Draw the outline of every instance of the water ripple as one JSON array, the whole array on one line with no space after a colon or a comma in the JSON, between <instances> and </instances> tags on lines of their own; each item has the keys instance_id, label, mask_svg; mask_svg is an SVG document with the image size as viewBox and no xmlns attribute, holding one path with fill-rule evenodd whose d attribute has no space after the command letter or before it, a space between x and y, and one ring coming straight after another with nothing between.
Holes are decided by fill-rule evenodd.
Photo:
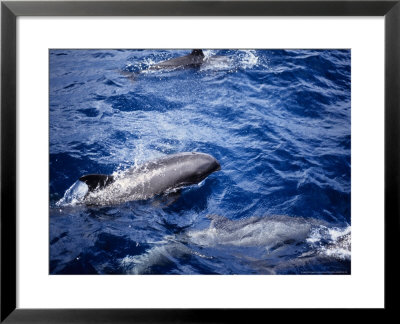
<instances>
[{"instance_id":1,"label":"water ripple","mask_svg":"<svg viewBox=\"0 0 400 324\"><path fill-rule=\"evenodd\" d=\"M207 62L201 69L146 71L151 65L164 60L188 54L188 50L50 50L50 272L54 274L77 273L115 274L128 273L155 274L249 274L350 273L351 129L350 125L351 81L350 50L293 50L204 50ZM54 205L81 175L91 173L111 174L148 160L183 151L198 151L213 154L223 167L200 184L183 190L179 199L166 206L159 197L146 201L128 202L118 206L98 208L80 206L59 208Z\"/></svg>"}]
</instances>

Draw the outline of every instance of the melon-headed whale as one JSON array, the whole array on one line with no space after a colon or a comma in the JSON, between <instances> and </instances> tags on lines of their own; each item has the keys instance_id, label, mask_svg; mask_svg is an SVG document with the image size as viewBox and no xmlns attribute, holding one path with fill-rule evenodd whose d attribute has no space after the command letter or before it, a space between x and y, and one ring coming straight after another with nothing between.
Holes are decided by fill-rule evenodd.
<instances>
[{"instance_id":1,"label":"melon-headed whale","mask_svg":"<svg viewBox=\"0 0 400 324\"><path fill-rule=\"evenodd\" d=\"M116 176L100 174L91 174L82 176L76 181L72 187L68 189L64 196L57 204L62 205L70 203L81 203L89 205L112 205L137 200L145 200L160 194L175 192L183 187L199 183L212 173L216 171L220 170L220 164L214 157L208 154L195 152L185 152L165 156L160 158L129 169Z\"/></svg>"},{"instance_id":2,"label":"melon-headed whale","mask_svg":"<svg viewBox=\"0 0 400 324\"><path fill-rule=\"evenodd\" d=\"M206 57L202 49L193 49L190 54L155 63L144 70L140 70L136 72L123 71L119 72L133 81L134 82L141 73L145 73L151 71L173 71L182 69L199 68L203 68L203 66L208 69L215 67L227 66L231 63L231 59L228 57L215 55Z\"/></svg>"},{"instance_id":3,"label":"melon-headed whale","mask_svg":"<svg viewBox=\"0 0 400 324\"><path fill-rule=\"evenodd\" d=\"M225 271L224 262L231 263L244 267L252 273L265 274L285 274L290 269L299 269L299 273L315 271L315 267L327 261L338 260L345 262L349 262L351 251L350 244L351 230L350 226L339 226L314 218L308 218L285 215L266 215L262 217L252 216L235 220L219 215L206 215L211 221L208 227L201 229L196 226L172 235L167 235L159 242L142 254L125 256L121 261L121 266L131 274L157 274L160 268L169 267L174 267L176 262L187 257L201 258L204 265L210 262L219 265L213 269Z\"/></svg>"},{"instance_id":4,"label":"melon-headed whale","mask_svg":"<svg viewBox=\"0 0 400 324\"><path fill-rule=\"evenodd\" d=\"M160 62L149 67L149 70L172 69L181 68L193 68L198 67L202 64L203 64L205 56L202 50L200 49L194 49L190 54L180 57L175 58Z\"/></svg>"}]
</instances>

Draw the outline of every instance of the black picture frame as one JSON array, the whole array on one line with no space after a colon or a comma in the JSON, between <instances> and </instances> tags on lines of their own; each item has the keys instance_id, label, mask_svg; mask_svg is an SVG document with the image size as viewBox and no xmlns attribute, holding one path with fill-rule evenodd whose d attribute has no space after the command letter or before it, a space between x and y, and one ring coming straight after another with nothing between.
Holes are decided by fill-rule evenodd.
<instances>
[{"instance_id":1,"label":"black picture frame","mask_svg":"<svg viewBox=\"0 0 400 324\"><path fill-rule=\"evenodd\" d=\"M1 8L1 296L1 322L10 323L113 323L126 323L130 322L143 323L160 322L164 323L233 322L244 316L250 319L262 318L268 309L247 310L241 309L66 309L16 309L16 206L16 130L16 17L21 16L384 16L385 20L385 174L385 299L385 310L394 310L396 306L395 291L398 285L398 276L392 260L398 256L396 239L399 235L400 196L399 191L400 133L400 0L390 1L294 1L261 0L257 1L193 1L183 0L173 1L158 1L1 1Z\"/></svg>"}]
</instances>

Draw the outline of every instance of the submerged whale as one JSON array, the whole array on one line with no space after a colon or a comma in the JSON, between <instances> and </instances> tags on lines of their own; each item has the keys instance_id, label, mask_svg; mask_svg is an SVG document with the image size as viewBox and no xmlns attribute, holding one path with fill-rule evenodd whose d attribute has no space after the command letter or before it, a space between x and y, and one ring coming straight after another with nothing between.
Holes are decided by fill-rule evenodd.
<instances>
[{"instance_id":1,"label":"submerged whale","mask_svg":"<svg viewBox=\"0 0 400 324\"><path fill-rule=\"evenodd\" d=\"M351 230L350 226L339 227L319 219L282 215L266 215L262 217L252 216L236 220L232 220L220 215L207 215L206 217L211 220L209 226L203 229L192 228L176 234L165 236L162 241L150 248L143 254L126 256L120 261L122 267L132 274L156 274L162 267L174 267L174 263L188 256L202 259L203 264L212 263L216 265L212 269L221 269L224 274L224 262L236 264L239 268L246 267L246 273L273 274L282 274L287 273L288 269L298 268L300 273L315 270L315 266L325 262L335 260L342 262L349 262L351 253L350 249Z\"/></svg>"},{"instance_id":2,"label":"submerged whale","mask_svg":"<svg viewBox=\"0 0 400 324\"><path fill-rule=\"evenodd\" d=\"M91 174L80 177L71 188L68 189L64 196L57 204L62 205L72 203L83 203L89 205L112 205L137 200L145 200L160 194L177 192L180 188L199 183L212 173L216 171L220 170L220 164L213 156L204 153L190 152L184 152L170 155L130 168L118 176L99 174Z\"/></svg>"}]
</instances>

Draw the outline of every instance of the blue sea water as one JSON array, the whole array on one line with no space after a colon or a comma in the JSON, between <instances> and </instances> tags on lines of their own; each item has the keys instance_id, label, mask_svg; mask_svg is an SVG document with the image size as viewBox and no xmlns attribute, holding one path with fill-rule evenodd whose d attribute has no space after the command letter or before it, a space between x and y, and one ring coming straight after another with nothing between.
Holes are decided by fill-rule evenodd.
<instances>
[{"instance_id":1,"label":"blue sea water","mask_svg":"<svg viewBox=\"0 0 400 324\"><path fill-rule=\"evenodd\" d=\"M50 184L49 273L54 274L350 274L351 270L351 153L351 50L204 50L206 62L198 68L150 71L146 69L158 62L188 54L190 50L64 50L58 49L49 51L50 70ZM177 200L166 205L160 197L108 206L90 206L77 202L59 204L65 194L80 176L93 173L118 174L131 167L169 154L192 151L209 153L221 163L221 170L212 174L200 183L183 189Z\"/></svg>"}]
</instances>

